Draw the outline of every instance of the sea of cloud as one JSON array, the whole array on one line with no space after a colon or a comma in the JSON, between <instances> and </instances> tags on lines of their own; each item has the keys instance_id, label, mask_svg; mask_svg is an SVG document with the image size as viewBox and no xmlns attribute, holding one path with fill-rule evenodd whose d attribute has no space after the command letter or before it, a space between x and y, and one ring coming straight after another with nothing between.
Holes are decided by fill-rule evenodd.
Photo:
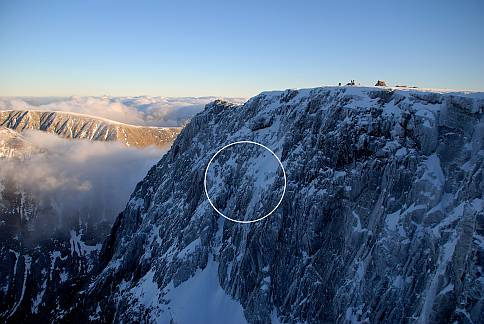
<instances>
[{"instance_id":1,"label":"sea of cloud","mask_svg":"<svg viewBox=\"0 0 484 324\"><path fill-rule=\"evenodd\" d=\"M60 111L73 112L111 119L116 121L135 125L158 126L179 126L184 124L192 117L203 109L206 104L214 101L218 97L152 97L148 96L130 97L114 97L104 96L102 97L64 97L66 98L52 97L48 98L44 97L6 97L0 98L0 110L29 110ZM243 103L245 98L222 98L235 103Z\"/></svg>"},{"instance_id":2,"label":"sea of cloud","mask_svg":"<svg viewBox=\"0 0 484 324\"><path fill-rule=\"evenodd\" d=\"M0 159L0 182L5 183L6 178L12 180L17 189L26 193L35 200L37 205L44 209L51 216L55 214L50 220L57 223L50 225L62 226L63 223L71 223L74 217L76 221L103 220L111 224L114 219L124 208L137 183L145 176L150 167L156 163L165 152L156 147L140 148L131 148L116 142L96 142L85 140L66 140L44 132L30 130L22 133L24 139L39 148L40 153L36 152L28 158L22 160L12 159Z\"/></svg>"}]
</instances>

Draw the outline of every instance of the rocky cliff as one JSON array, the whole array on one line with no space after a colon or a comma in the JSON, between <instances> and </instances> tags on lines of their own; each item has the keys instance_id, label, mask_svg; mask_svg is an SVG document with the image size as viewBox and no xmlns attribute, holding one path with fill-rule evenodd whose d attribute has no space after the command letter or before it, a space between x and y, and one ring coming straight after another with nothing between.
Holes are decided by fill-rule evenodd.
<instances>
[{"instance_id":1,"label":"rocky cliff","mask_svg":"<svg viewBox=\"0 0 484 324\"><path fill-rule=\"evenodd\" d=\"M65 112L37 111L35 110L28 111L0 110L0 126L7 127L19 131L30 129L45 131L54 134L70 139L84 139L104 141L118 141L128 146L143 147L151 145L162 147L168 147L173 141L180 131L181 127L150 127L129 125L102 118L80 114Z\"/></svg>"},{"instance_id":2,"label":"rocky cliff","mask_svg":"<svg viewBox=\"0 0 484 324\"><path fill-rule=\"evenodd\" d=\"M218 101L209 105L184 128L170 150L137 186L126 208L118 217L100 253L100 260L87 285L78 293L78 303L55 319L103 322L229 322L272 323L283 322L385 322L389 323L426 322L480 322L484 316L484 284L482 276L484 244L483 178L484 162L484 95L383 88L339 87L281 91L262 93L240 106ZM212 209L204 193L204 171L211 157L223 146L238 140L252 140L267 146L280 158L287 175L287 189L282 203L274 213L260 222L240 224L226 220ZM272 182L264 182L266 192L257 197L255 184L261 164L246 164L258 154L248 146L241 146L221 158L217 181L211 180L208 192L222 213L246 220L278 201L283 189L281 171L275 171Z\"/></svg>"},{"instance_id":3,"label":"rocky cliff","mask_svg":"<svg viewBox=\"0 0 484 324\"><path fill-rule=\"evenodd\" d=\"M243 313L247 322L345 322L349 321L392 322L479 322L483 317L483 259L484 125L483 118L484 102L482 94L442 93L427 91L341 87L262 93L241 106L217 102L207 106L182 132L170 150L137 187L124 211L120 214L102 251L99 272L89 287L82 307L102 321L184 321L186 311L203 312L214 291L199 295L200 310L195 304L179 306L191 300L185 284L196 287L213 274L229 301L238 301L231 314ZM254 224L238 224L225 220L210 207L203 191L204 170L210 158L220 147L238 140L252 140L268 146L281 158L288 177L286 194L281 206L269 217ZM245 213L251 218L258 206L247 207L246 196L250 196L255 176L239 181L239 191L212 188L210 194L219 197L224 214ZM270 184L272 194L261 197L261 205L273 205L283 190L279 179ZM240 147L236 154L250 156L250 150ZM244 166L243 162L232 165L233 175ZM213 319L226 320L220 314L213 314ZM244 173L255 174L256 170L248 168Z\"/></svg>"}]
</instances>

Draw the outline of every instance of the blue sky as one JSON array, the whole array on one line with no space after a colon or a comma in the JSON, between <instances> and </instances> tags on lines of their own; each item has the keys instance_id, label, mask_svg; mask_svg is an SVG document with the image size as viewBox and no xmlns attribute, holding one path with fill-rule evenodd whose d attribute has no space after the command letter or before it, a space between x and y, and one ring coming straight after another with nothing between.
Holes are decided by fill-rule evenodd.
<instances>
[{"instance_id":1,"label":"blue sky","mask_svg":"<svg viewBox=\"0 0 484 324\"><path fill-rule=\"evenodd\" d=\"M98 0L76 1L20 1L0 0L0 95L41 96L91 95L234 96L248 97L265 90L332 85L354 79L366 85L373 85L377 79L385 79L390 85L405 84L425 87L484 90L484 1L477 0L451 1L281 1L112 1Z\"/></svg>"}]
</instances>

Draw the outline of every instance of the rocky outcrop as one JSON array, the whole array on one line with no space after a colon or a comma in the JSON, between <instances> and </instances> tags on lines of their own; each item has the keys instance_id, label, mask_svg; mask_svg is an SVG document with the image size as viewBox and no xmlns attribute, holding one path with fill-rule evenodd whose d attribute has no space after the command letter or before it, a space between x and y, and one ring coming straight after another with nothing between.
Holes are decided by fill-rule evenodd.
<instances>
[{"instance_id":1,"label":"rocky outcrop","mask_svg":"<svg viewBox=\"0 0 484 324\"><path fill-rule=\"evenodd\" d=\"M381 80L378 80L375 85L376 86L381 87L385 87L387 86L385 81Z\"/></svg>"},{"instance_id":2,"label":"rocky outcrop","mask_svg":"<svg viewBox=\"0 0 484 324\"><path fill-rule=\"evenodd\" d=\"M181 130L181 127L150 127L129 125L102 118L79 114L63 112L35 111L36 110L26 111L0 111L0 126L7 127L19 131L30 129L45 131L69 139L83 139L103 141L118 141L128 146L143 147L154 145L160 147L169 147Z\"/></svg>"}]
</instances>

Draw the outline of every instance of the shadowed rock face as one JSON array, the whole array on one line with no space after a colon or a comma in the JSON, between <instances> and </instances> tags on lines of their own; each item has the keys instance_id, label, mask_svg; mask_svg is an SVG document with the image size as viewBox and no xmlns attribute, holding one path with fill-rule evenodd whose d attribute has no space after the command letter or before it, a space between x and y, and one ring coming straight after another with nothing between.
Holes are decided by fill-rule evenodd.
<instances>
[{"instance_id":1,"label":"shadowed rock face","mask_svg":"<svg viewBox=\"0 0 484 324\"><path fill-rule=\"evenodd\" d=\"M58 321L86 320L106 322L169 322L183 316L175 308L177 293L185 282L201 280L201 273L216 264L218 283L228 295L241 304L248 323L268 323L276 317L283 321L312 323L358 321L401 323L412 322L479 322L483 315L483 234L484 150L483 95L350 87L262 93L241 106L216 101L196 116L177 138L170 150L137 186L126 208L118 217L101 251L97 267L77 296L78 303L71 309L53 312ZM204 172L210 158L224 145L239 140L252 140L268 146L280 157L287 174L286 195L280 207L270 217L251 225L231 223L218 215L209 205L203 191ZM263 197L260 204L249 205L245 200L253 185L256 170L235 163L233 175L243 169L247 179L238 182L241 190L212 189L224 213L248 220L263 206L274 206L282 192L280 176L270 185L272 193ZM242 157L252 154L241 146L236 152ZM185 311L197 311L189 304Z\"/></svg>"},{"instance_id":2,"label":"shadowed rock face","mask_svg":"<svg viewBox=\"0 0 484 324\"><path fill-rule=\"evenodd\" d=\"M153 145L161 147L168 147L174 140L181 130L181 127L148 127L128 125L105 119L73 113L59 112L27 111L0 111L0 126L7 127L19 131L30 129L45 131L51 133L70 139L84 139L104 141L118 141L128 146L143 147Z\"/></svg>"}]
</instances>

